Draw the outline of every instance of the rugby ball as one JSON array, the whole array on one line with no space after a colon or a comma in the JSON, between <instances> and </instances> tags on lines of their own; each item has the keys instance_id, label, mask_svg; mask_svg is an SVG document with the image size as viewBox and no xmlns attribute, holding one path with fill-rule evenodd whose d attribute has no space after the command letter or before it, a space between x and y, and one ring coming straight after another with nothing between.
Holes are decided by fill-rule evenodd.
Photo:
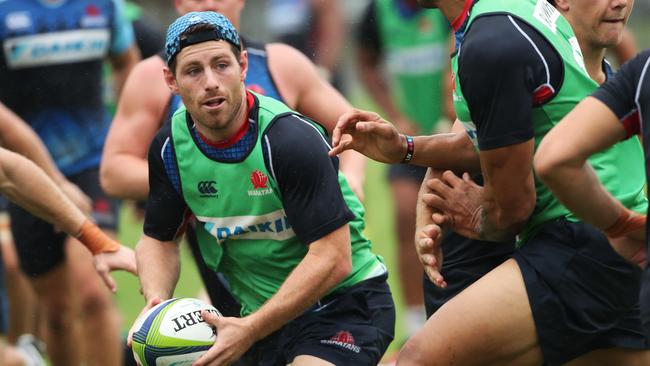
<instances>
[{"instance_id":1,"label":"rugby ball","mask_svg":"<svg viewBox=\"0 0 650 366\"><path fill-rule=\"evenodd\" d=\"M221 316L216 308L197 299L187 298L174 298L160 303L141 316L136 322L132 339L132 347L135 358L139 365L146 366L189 366L212 346L216 338L216 333L212 326L205 322L201 315L201 311L205 310Z\"/></svg>"}]
</instances>

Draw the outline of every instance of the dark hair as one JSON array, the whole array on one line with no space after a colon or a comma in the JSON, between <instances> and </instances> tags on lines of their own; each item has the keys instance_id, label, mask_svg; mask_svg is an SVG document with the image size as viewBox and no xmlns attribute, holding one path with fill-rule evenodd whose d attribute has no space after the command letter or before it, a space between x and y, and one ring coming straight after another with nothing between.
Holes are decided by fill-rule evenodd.
<instances>
[{"instance_id":1,"label":"dark hair","mask_svg":"<svg viewBox=\"0 0 650 366\"><path fill-rule=\"evenodd\" d=\"M186 29L180 36L181 40L185 39L190 36L196 34L210 32L216 32L217 28L213 25L208 23L200 23ZM241 51L242 51L240 47L230 42L225 40L229 45L235 57L238 62L240 61ZM169 63L169 67L173 75L176 75L176 68L177 64L175 55ZM241 39L240 42L241 45Z\"/></svg>"},{"instance_id":2,"label":"dark hair","mask_svg":"<svg viewBox=\"0 0 650 366\"><path fill-rule=\"evenodd\" d=\"M556 6L555 1L556 0L547 0L551 5Z\"/></svg>"}]
</instances>

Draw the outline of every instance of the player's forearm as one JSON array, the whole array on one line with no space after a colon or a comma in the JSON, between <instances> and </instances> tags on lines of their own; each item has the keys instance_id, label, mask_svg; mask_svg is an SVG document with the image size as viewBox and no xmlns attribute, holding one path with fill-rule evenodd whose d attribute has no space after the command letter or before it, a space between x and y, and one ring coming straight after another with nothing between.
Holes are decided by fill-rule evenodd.
<instances>
[{"instance_id":1,"label":"player's forearm","mask_svg":"<svg viewBox=\"0 0 650 366\"><path fill-rule=\"evenodd\" d=\"M57 183L65 179L56 166L45 146L39 137L28 124L1 103L0 106L0 138L4 147L25 156L37 165L51 178Z\"/></svg>"},{"instance_id":2,"label":"player's forearm","mask_svg":"<svg viewBox=\"0 0 650 366\"><path fill-rule=\"evenodd\" d=\"M335 69L339 61L345 37L346 26L340 6L336 1L330 1L316 0L314 3L317 16L317 33L319 37L316 43L317 48L316 52L316 64L324 67L331 72Z\"/></svg>"},{"instance_id":3,"label":"player's forearm","mask_svg":"<svg viewBox=\"0 0 650 366\"><path fill-rule=\"evenodd\" d=\"M112 56L111 60L114 94L118 100L129 74L131 71L141 59L140 52L134 43L123 55Z\"/></svg>"},{"instance_id":4,"label":"player's forearm","mask_svg":"<svg viewBox=\"0 0 650 366\"><path fill-rule=\"evenodd\" d=\"M347 251L332 250L332 246L318 241L311 244L309 252L287 278L274 296L257 311L250 315L250 320L257 331L258 340L265 337L304 312L344 279L351 271L351 259L349 229L346 225L327 236L332 236L325 240L337 240L341 243L347 243Z\"/></svg>"},{"instance_id":5,"label":"player's forearm","mask_svg":"<svg viewBox=\"0 0 650 366\"><path fill-rule=\"evenodd\" d=\"M141 238L136 248L136 259L138 271L142 292L147 302L154 298L158 298L164 300L172 297L174 289L177 283L180 272L180 260L178 247L176 243L172 242L163 242L150 237L144 234Z\"/></svg>"},{"instance_id":6,"label":"player's forearm","mask_svg":"<svg viewBox=\"0 0 650 366\"><path fill-rule=\"evenodd\" d=\"M490 182L487 177L485 183L484 199L482 203L482 209L477 212L478 233L479 238L483 240L499 242L511 240L523 229L534 209L536 197L532 175L531 175L528 182L524 183L521 189L507 189L495 188L501 184Z\"/></svg>"},{"instance_id":7,"label":"player's forearm","mask_svg":"<svg viewBox=\"0 0 650 366\"><path fill-rule=\"evenodd\" d=\"M100 176L101 186L106 193L111 196L123 199L146 200L149 192L148 167L148 160L127 154L112 154L110 157L105 154L101 165Z\"/></svg>"},{"instance_id":8,"label":"player's forearm","mask_svg":"<svg viewBox=\"0 0 650 366\"><path fill-rule=\"evenodd\" d=\"M480 162L478 154L466 134L462 133L447 133L427 136L414 136L414 153L410 164L433 168L439 170L451 170L459 174L466 172L472 174L480 172Z\"/></svg>"},{"instance_id":9,"label":"player's forearm","mask_svg":"<svg viewBox=\"0 0 650 366\"><path fill-rule=\"evenodd\" d=\"M359 67L358 67L360 78L372 98L386 114L388 120L392 121L397 120L402 118L401 113L395 104L390 93L390 88L379 68L376 58L380 55L372 55L369 53L362 53L365 51L359 51Z\"/></svg>"},{"instance_id":10,"label":"player's forearm","mask_svg":"<svg viewBox=\"0 0 650 366\"><path fill-rule=\"evenodd\" d=\"M76 235L86 218L84 214L71 202L48 176L31 161L22 156L4 149L0 149L0 190L12 201L39 217L59 227L64 231L72 235Z\"/></svg>"},{"instance_id":11,"label":"player's forearm","mask_svg":"<svg viewBox=\"0 0 650 366\"><path fill-rule=\"evenodd\" d=\"M603 187L593 169L582 158L575 161L567 161L563 164L559 164L548 170L543 169L538 172L539 177L559 201L584 221L602 229L609 228L618 219L621 204L608 192Z\"/></svg>"}]
</instances>

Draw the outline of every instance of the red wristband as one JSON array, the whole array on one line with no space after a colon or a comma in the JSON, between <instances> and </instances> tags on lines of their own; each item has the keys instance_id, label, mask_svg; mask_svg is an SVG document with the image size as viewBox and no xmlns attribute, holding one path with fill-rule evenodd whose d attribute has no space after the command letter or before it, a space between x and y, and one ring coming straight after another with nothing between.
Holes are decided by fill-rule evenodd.
<instances>
[{"instance_id":1,"label":"red wristband","mask_svg":"<svg viewBox=\"0 0 650 366\"><path fill-rule=\"evenodd\" d=\"M118 243L106 235L102 230L89 220L86 220L82 225L76 238L86 246L92 253L94 255L106 252L114 252L120 249L119 243Z\"/></svg>"},{"instance_id":2,"label":"red wristband","mask_svg":"<svg viewBox=\"0 0 650 366\"><path fill-rule=\"evenodd\" d=\"M630 232L641 229L645 228L646 224L646 215L634 215L633 216L634 212L624 207L615 223L605 230L606 235L611 238L616 238L624 235Z\"/></svg>"}]
</instances>

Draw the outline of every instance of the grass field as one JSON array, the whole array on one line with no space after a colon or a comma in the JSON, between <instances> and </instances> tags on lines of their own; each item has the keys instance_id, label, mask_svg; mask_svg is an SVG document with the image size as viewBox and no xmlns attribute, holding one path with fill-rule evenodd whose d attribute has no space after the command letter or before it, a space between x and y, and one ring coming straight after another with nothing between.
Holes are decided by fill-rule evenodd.
<instances>
[{"instance_id":1,"label":"grass field","mask_svg":"<svg viewBox=\"0 0 650 366\"><path fill-rule=\"evenodd\" d=\"M384 257L390 272L389 280L395 299L398 313L397 336L391 350L395 348L402 338L401 326L399 322L399 314L401 309L400 292L395 261L395 242L394 227L392 217L392 204L388 187L385 178L385 168L382 164L370 162L367 169L366 178L366 197L365 201L367 225L366 235L372 240L376 253ZM135 277L125 273L115 273L119 288L115 298L123 316L123 329L126 331L144 305L143 298L138 291L139 285ZM182 248L181 276L174 296L181 297L195 297L202 285L190 254L184 244ZM135 217L130 209L125 208L121 216L119 237L122 243L130 245L135 245L141 233L143 223Z\"/></svg>"}]
</instances>

